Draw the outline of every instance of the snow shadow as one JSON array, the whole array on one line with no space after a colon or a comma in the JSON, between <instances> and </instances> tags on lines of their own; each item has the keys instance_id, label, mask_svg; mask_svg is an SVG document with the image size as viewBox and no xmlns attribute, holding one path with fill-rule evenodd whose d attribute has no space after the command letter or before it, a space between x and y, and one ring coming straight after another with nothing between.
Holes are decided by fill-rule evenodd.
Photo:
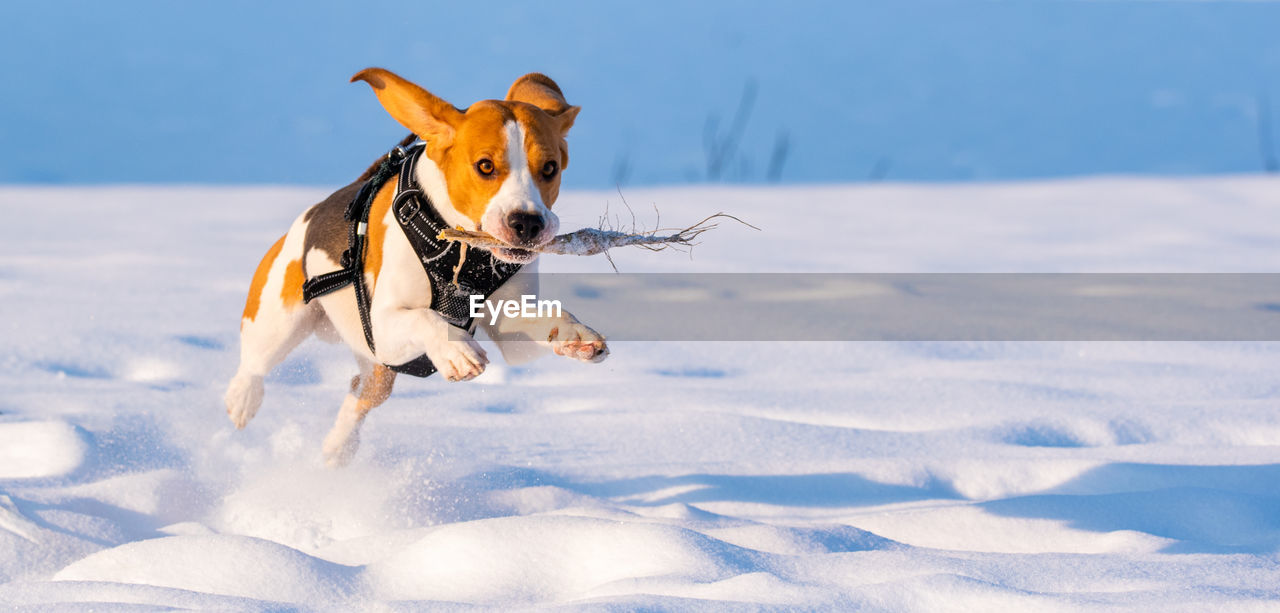
<instances>
[{"instance_id":1,"label":"snow shadow","mask_svg":"<svg viewBox=\"0 0 1280 613\"><path fill-rule=\"evenodd\" d=\"M1099 532L1136 531L1174 540L1162 550L1167 553L1260 553L1280 551L1280 464L1239 466L1202 466L1117 463L1096 468L1047 493L986 502L979 505L987 511L1000 516L1064 520L1074 528Z\"/></svg>"},{"instance_id":2,"label":"snow shadow","mask_svg":"<svg viewBox=\"0 0 1280 613\"><path fill-rule=\"evenodd\" d=\"M991 436L993 440L1005 444L1028 447L1074 448L1127 445L1149 442L1153 438L1148 430L1140 424L1125 420L1114 420L1104 423L1092 423L1086 419L1066 420L1062 423L1040 420L1005 425L994 429Z\"/></svg>"},{"instance_id":3,"label":"snow shadow","mask_svg":"<svg viewBox=\"0 0 1280 613\"><path fill-rule=\"evenodd\" d=\"M158 531L166 523L150 515L86 497L77 497L48 503L13 498L15 507L23 517L43 529L80 539L102 547L112 547L126 542L162 536ZM73 514L78 516L78 522L71 522L69 527L44 518L48 513L64 519Z\"/></svg>"},{"instance_id":4,"label":"snow shadow","mask_svg":"<svg viewBox=\"0 0 1280 613\"><path fill-rule=\"evenodd\" d=\"M140 414L124 414L115 418L108 429L92 433L95 461L87 463L79 478L84 479L102 478L126 473L167 468L184 469L188 463L187 454L177 446L161 424L152 417Z\"/></svg>"},{"instance_id":5,"label":"snow shadow","mask_svg":"<svg viewBox=\"0 0 1280 613\"><path fill-rule=\"evenodd\" d=\"M267 384L280 384L296 386L305 385L315 385L322 381L320 370L311 357L303 355L293 354L274 369L266 378Z\"/></svg>"},{"instance_id":6,"label":"snow shadow","mask_svg":"<svg viewBox=\"0 0 1280 613\"><path fill-rule=\"evenodd\" d=\"M173 338L177 341L185 345L202 349L221 351L226 349L226 344L219 340L211 336L191 335L180 335Z\"/></svg>"},{"instance_id":7,"label":"snow shadow","mask_svg":"<svg viewBox=\"0 0 1280 613\"><path fill-rule=\"evenodd\" d=\"M731 475L697 474L678 476L650 476L587 484L573 484L566 486L589 495L626 500L629 504L664 505L674 503L739 502L811 507L845 507L868 506L920 500L962 498L945 483L933 481L917 486L880 483L852 473L828 473L792 475Z\"/></svg>"},{"instance_id":8,"label":"snow shadow","mask_svg":"<svg viewBox=\"0 0 1280 613\"><path fill-rule=\"evenodd\" d=\"M1075 448L1090 446L1074 434L1066 429L1046 424L1020 424L1009 428L996 439L1008 444L1027 447L1042 447Z\"/></svg>"},{"instance_id":9,"label":"snow shadow","mask_svg":"<svg viewBox=\"0 0 1280 613\"><path fill-rule=\"evenodd\" d=\"M56 376L62 376L81 379L113 379L112 373L99 366L66 361L36 361L33 366Z\"/></svg>"},{"instance_id":10,"label":"snow shadow","mask_svg":"<svg viewBox=\"0 0 1280 613\"><path fill-rule=\"evenodd\" d=\"M730 373L722 369L703 367L690 367L686 368L660 369L650 371L655 374L663 377L680 378L704 378L715 379L728 377Z\"/></svg>"},{"instance_id":11,"label":"snow shadow","mask_svg":"<svg viewBox=\"0 0 1280 613\"><path fill-rule=\"evenodd\" d=\"M732 502L820 508L862 507L923 500L962 499L948 484L934 481L918 486L880 483L852 473L785 475L732 475L696 474L677 476L651 476L595 482L584 482L540 470L510 466L492 466L481 470L449 477L431 476L428 467L418 467L407 481L420 484L398 502L399 514L432 524L463 521L511 515L511 498L503 493L541 487L541 493L523 505L552 508L598 504L604 502L645 507L716 502ZM530 507L521 512L532 512Z\"/></svg>"}]
</instances>

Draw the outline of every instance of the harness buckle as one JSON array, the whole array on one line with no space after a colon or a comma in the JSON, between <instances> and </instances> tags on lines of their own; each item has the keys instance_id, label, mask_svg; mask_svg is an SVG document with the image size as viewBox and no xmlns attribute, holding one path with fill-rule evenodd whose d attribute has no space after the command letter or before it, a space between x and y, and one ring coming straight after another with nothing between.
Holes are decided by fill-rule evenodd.
<instances>
[{"instance_id":1,"label":"harness buckle","mask_svg":"<svg viewBox=\"0 0 1280 613\"><path fill-rule=\"evenodd\" d=\"M398 213L402 222L407 222L420 212L421 206L417 198L406 198L399 208Z\"/></svg>"}]
</instances>

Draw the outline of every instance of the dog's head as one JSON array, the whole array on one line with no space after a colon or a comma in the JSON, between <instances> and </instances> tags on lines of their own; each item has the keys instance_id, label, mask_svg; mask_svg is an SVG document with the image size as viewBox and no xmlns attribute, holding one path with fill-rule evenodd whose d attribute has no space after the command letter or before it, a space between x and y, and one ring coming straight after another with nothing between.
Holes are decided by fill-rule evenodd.
<instances>
[{"instance_id":1,"label":"dog's head","mask_svg":"<svg viewBox=\"0 0 1280 613\"><path fill-rule=\"evenodd\" d=\"M581 107L568 105L558 85L544 74L530 73L515 80L504 100L485 100L472 105L464 111L392 73L377 67L358 72L351 81L367 81L392 117L426 141L425 158L420 167L430 180L442 182L449 202L436 202L437 207L451 208L475 226L513 247L492 250L497 259L524 264L536 258L536 253L519 247L537 247L553 239L560 223L551 208L558 196L562 172L569 162L566 136Z\"/></svg>"}]
</instances>

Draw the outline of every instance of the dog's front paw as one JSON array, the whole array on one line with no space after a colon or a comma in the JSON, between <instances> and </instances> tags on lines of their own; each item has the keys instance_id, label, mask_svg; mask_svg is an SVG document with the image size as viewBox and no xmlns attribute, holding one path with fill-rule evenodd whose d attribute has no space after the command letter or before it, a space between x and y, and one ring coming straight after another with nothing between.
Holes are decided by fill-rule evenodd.
<instances>
[{"instance_id":1,"label":"dog's front paw","mask_svg":"<svg viewBox=\"0 0 1280 613\"><path fill-rule=\"evenodd\" d=\"M484 372L488 360L485 350L467 333L464 338L459 340L443 340L428 349L428 356L435 368L449 381L464 381L472 379Z\"/></svg>"},{"instance_id":2,"label":"dog's front paw","mask_svg":"<svg viewBox=\"0 0 1280 613\"><path fill-rule=\"evenodd\" d=\"M594 330L580 323L574 323L553 327L548 336L552 349L556 354L588 362L599 362L604 360L609 353L605 338Z\"/></svg>"}]
</instances>

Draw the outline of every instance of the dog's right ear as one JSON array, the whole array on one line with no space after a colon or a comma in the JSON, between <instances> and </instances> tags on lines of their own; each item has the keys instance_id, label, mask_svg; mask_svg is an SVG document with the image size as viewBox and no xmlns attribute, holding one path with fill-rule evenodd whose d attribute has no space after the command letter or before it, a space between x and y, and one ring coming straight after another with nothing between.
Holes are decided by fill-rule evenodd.
<instances>
[{"instance_id":1,"label":"dog's right ear","mask_svg":"<svg viewBox=\"0 0 1280 613\"><path fill-rule=\"evenodd\" d=\"M449 103L391 72L380 68L367 68L354 75L350 82L365 81L372 87L381 104L394 119L435 147L447 147L452 142L456 129L463 117L462 113Z\"/></svg>"}]
</instances>

